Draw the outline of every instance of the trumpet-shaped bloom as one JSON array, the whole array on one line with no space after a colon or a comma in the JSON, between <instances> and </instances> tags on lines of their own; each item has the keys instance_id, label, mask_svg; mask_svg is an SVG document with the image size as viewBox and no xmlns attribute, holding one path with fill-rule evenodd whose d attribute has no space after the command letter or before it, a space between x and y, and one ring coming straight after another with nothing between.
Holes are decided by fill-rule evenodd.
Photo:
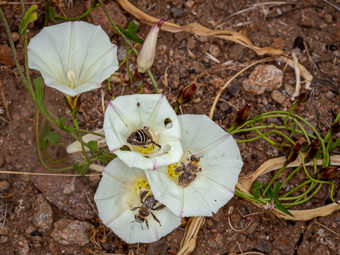
<instances>
[{"instance_id":1,"label":"trumpet-shaped bloom","mask_svg":"<svg viewBox=\"0 0 340 255\"><path fill-rule=\"evenodd\" d=\"M162 207L157 203L152 207L150 213L141 219L135 216L140 215L142 204L141 199L145 201L146 196L141 195L146 193L150 196L152 196L144 171L134 168L130 168L117 158L109 163L104 170L103 175L95 195L95 200L98 210L100 218L105 225L113 230L113 232L127 243L138 243L136 242L149 243L159 240L162 236L166 235L179 226L181 222L181 218L176 216L166 207Z\"/></svg>"},{"instance_id":2,"label":"trumpet-shaped bloom","mask_svg":"<svg viewBox=\"0 0 340 255\"><path fill-rule=\"evenodd\" d=\"M154 59L156 51L156 47L158 34L161 26L164 23L165 19L162 19L156 23L151 29L148 34L144 42L141 50L138 56L137 61L138 71L143 73L153 65Z\"/></svg>"},{"instance_id":3,"label":"trumpet-shaped bloom","mask_svg":"<svg viewBox=\"0 0 340 255\"><path fill-rule=\"evenodd\" d=\"M177 215L181 217L194 216L210 216L215 213L233 197L236 183L243 163L241 157L237 144L230 134L227 133L205 115L182 115L178 116L182 131L183 147L184 153L180 161L176 164L162 167L155 171L146 171L147 178L156 199L165 205Z\"/></svg>"},{"instance_id":4,"label":"trumpet-shaped bloom","mask_svg":"<svg viewBox=\"0 0 340 255\"><path fill-rule=\"evenodd\" d=\"M180 158L183 152L181 142L180 128L177 116L164 95L154 94L137 94L135 95L121 96L110 102L105 114L104 121L104 129L106 142L111 152L116 154L122 161L130 167L136 167L142 169L151 169L155 170L159 167L168 165L177 162ZM128 146L130 150L122 149L124 145Z\"/></svg>"},{"instance_id":5,"label":"trumpet-shaped bloom","mask_svg":"<svg viewBox=\"0 0 340 255\"><path fill-rule=\"evenodd\" d=\"M40 71L46 85L56 89L71 97L101 87L102 82L118 69L117 48L113 43L112 45L108 36L100 26L96 26L89 23L79 21L77 22L67 22L56 25L42 28L42 31L32 38L28 46L28 63L30 68Z\"/></svg>"}]
</instances>

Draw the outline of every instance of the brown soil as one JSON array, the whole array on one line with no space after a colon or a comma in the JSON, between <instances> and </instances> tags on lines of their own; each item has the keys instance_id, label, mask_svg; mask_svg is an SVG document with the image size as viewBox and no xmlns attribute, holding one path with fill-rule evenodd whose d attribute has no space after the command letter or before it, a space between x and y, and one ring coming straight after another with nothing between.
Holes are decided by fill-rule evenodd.
<instances>
[{"instance_id":1,"label":"brown soil","mask_svg":"<svg viewBox=\"0 0 340 255\"><path fill-rule=\"evenodd\" d=\"M134 1L135 6L157 18L165 17L168 21L179 24L197 22L210 28L231 29L245 33L258 47L270 46L290 52L297 35L302 37L314 62L310 61L306 52L300 56L300 61L314 76L312 96L305 105L298 107L297 112L313 124L324 135L340 106L339 86L340 78L340 12L323 1L297 1L296 3L267 8L260 7L231 17L229 15L259 1L180 0L172 1ZM88 222L97 228L87 233L96 238L107 236L100 243L101 250L110 254L127 254L132 250L137 254L177 254L184 228L179 228L157 242L149 245L127 245L109 230L99 233L100 225L97 219L93 196L100 177L81 177L71 178L0 174L0 187L3 191L0 197L0 254L90 254L89 250L96 251L93 241L83 247L76 244L62 245L55 240L53 233L59 225L66 224L67 220ZM305 222L295 222L278 219L270 213L257 208L247 201L236 197L212 217L208 218L199 233L194 254L224 254L248 252L252 251L258 254L340 254L339 235L329 230L340 232L340 211L329 216ZM244 65L259 58L251 50L231 42L203 37L196 37L190 34L161 32L159 36L157 56L152 70L162 92L173 102L179 90L192 82L197 75L204 72L208 74L197 80L199 87L193 102L181 108L182 113L208 114L217 90ZM1 170L35 172L44 172L36 153L34 129L35 107L10 59L6 55L7 36L2 25L0 31L0 52L6 52L0 55L0 87L4 94L0 98L0 163ZM237 110L247 103L252 105L252 116L266 111L287 109L293 104L289 99L295 85L295 73L290 67L284 71L284 86L278 89L283 99L281 104L273 99L271 92L266 92L260 96L251 95L243 89L242 82L249 76L250 71L241 75L223 94L215 112L213 119L225 129L229 127ZM91 130L101 128L103 123L103 111L101 107L101 94L99 90L83 94L79 126ZM258 143L239 144L244 164L241 176L251 172L267 159L279 156L279 152L266 144ZM50 88L45 88L46 105L58 116L65 116L70 122L71 116L60 93ZM115 83L111 95L106 86L102 89L106 103L114 96L137 93L140 89L137 84L125 84ZM18 5L2 5L14 36L16 36L22 15ZM47 209L39 205L42 200L52 207L52 216L47 213L54 223L46 230L37 223L37 211ZM66 158L65 146L72 141L64 136L58 146L53 146L49 152L53 158ZM85 2L74 1L72 8L63 3L59 5L70 16L77 16L85 11ZM44 5L38 8L39 19L29 26L29 37L39 32L43 23ZM314 201L305 206L312 207L326 204L329 189L325 187ZM115 35L111 39L119 45L119 56L125 56L124 42ZM144 93L153 93L151 82L145 78ZM148 33L149 27L141 23L139 34L142 38ZM123 12L121 19L123 23L135 18ZM130 57L131 69L134 73L136 69L135 59ZM220 63L207 59L206 51L214 56ZM126 70L123 66L119 71L126 78ZM18 52L22 51L21 43L16 42ZM232 61L230 65L222 65L227 61Z\"/></svg>"}]
</instances>

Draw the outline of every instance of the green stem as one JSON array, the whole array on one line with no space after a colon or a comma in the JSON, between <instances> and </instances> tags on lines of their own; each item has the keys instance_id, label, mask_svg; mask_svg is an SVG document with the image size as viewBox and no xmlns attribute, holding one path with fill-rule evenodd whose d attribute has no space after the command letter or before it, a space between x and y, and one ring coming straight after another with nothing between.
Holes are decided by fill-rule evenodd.
<instances>
[{"instance_id":1,"label":"green stem","mask_svg":"<svg viewBox=\"0 0 340 255\"><path fill-rule=\"evenodd\" d=\"M39 122L40 112L38 108L37 108L36 112L35 129L36 143L37 151L40 162L44 167L46 169L53 172L61 172L74 169L73 168L73 166L69 166L64 168L55 169L51 168L47 165L43 159L42 155L39 140L40 142L39 135Z\"/></svg>"},{"instance_id":2,"label":"green stem","mask_svg":"<svg viewBox=\"0 0 340 255\"><path fill-rule=\"evenodd\" d=\"M302 187L312 182L311 180L306 180L306 181L300 184L291 190L280 197L279 200L285 201L286 200L295 200L300 198L306 195L307 191L297 196L292 197L288 197L289 195L298 190ZM308 187L311 188L309 187L314 187L315 185L315 183L313 183Z\"/></svg>"},{"instance_id":3,"label":"green stem","mask_svg":"<svg viewBox=\"0 0 340 255\"><path fill-rule=\"evenodd\" d=\"M322 186L322 184L319 184L319 185L315 191L308 197L304 199L297 202L287 203L283 203L281 204L287 208L295 205L297 205L302 204L308 201L312 198L318 193Z\"/></svg>"},{"instance_id":4,"label":"green stem","mask_svg":"<svg viewBox=\"0 0 340 255\"><path fill-rule=\"evenodd\" d=\"M160 92L158 88L157 82L155 80L153 75L150 70L151 69L147 69L147 73L149 76L151 80L155 90L157 94L160 94Z\"/></svg>"},{"instance_id":5,"label":"green stem","mask_svg":"<svg viewBox=\"0 0 340 255\"><path fill-rule=\"evenodd\" d=\"M92 134L100 137L105 138L105 135L92 131L90 131L82 129L78 128L80 129L76 129L73 131L78 132L90 134Z\"/></svg>"},{"instance_id":6,"label":"green stem","mask_svg":"<svg viewBox=\"0 0 340 255\"><path fill-rule=\"evenodd\" d=\"M302 165L298 166L295 170L290 173L280 186L279 190L281 190L286 183L300 170L302 166L300 166Z\"/></svg>"},{"instance_id":7,"label":"green stem","mask_svg":"<svg viewBox=\"0 0 340 255\"><path fill-rule=\"evenodd\" d=\"M286 169L286 165L283 165L280 169L274 176L267 185L265 189L262 194L262 196L264 196L271 186L277 177Z\"/></svg>"},{"instance_id":8,"label":"green stem","mask_svg":"<svg viewBox=\"0 0 340 255\"><path fill-rule=\"evenodd\" d=\"M75 128L79 130L79 127L78 120L76 115L77 111L75 110L70 111L72 112L72 117ZM86 159L86 161L89 161L89 158L85 149L84 143L81 143L82 152L83 154ZM76 136L78 141L82 141L82 138L80 134L77 134Z\"/></svg>"},{"instance_id":9,"label":"green stem","mask_svg":"<svg viewBox=\"0 0 340 255\"><path fill-rule=\"evenodd\" d=\"M84 13L81 15L76 17L70 18L65 17L56 15L55 14L54 18L63 20L68 21L75 21L80 20L84 18L88 15L95 9L96 5L96 1L93 1L91 4L90 8Z\"/></svg>"}]
</instances>

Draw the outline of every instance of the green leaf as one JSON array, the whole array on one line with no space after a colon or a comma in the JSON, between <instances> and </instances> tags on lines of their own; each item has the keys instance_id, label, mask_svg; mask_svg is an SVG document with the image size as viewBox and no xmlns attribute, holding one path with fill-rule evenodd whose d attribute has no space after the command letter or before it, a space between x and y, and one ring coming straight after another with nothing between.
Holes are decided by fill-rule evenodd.
<instances>
[{"instance_id":1,"label":"green leaf","mask_svg":"<svg viewBox=\"0 0 340 255\"><path fill-rule=\"evenodd\" d=\"M36 10L38 7L38 5L32 5L27 11L22 19L22 20L19 27L19 41L21 38L21 36L23 32L26 28L28 24L37 20L37 14Z\"/></svg>"},{"instance_id":2,"label":"green leaf","mask_svg":"<svg viewBox=\"0 0 340 255\"><path fill-rule=\"evenodd\" d=\"M86 161L86 163L82 163L73 165L74 168L79 174L84 175L87 171L89 167L89 165Z\"/></svg>"},{"instance_id":3,"label":"green leaf","mask_svg":"<svg viewBox=\"0 0 340 255\"><path fill-rule=\"evenodd\" d=\"M120 31L129 39L135 42L142 44L144 43L144 40L140 38L136 35L136 33L138 29L137 25L132 21L131 21L128 26L128 29L126 30L121 27L118 24L117 26ZM117 33L117 31L114 32Z\"/></svg>"},{"instance_id":4,"label":"green leaf","mask_svg":"<svg viewBox=\"0 0 340 255\"><path fill-rule=\"evenodd\" d=\"M35 79L34 78L33 82L35 86L35 91L37 103L38 106L40 111L45 115L48 115L48 111L46 107L45 108L44 99L44 95L43 91L44 87L44 83L42 77L39 77Z\"/></svg>"},{"instance_id":5,"label":"green leaf","mask_svg":"<svg viewBox=\"0 0 340 255\"><path fill-rule=\"evenodd\" d=\"M62 116L62 118L61 116L59 122L59 126L63 131L65 128L65 126L66 118Z\"/></svg>"},{"instance_id":6,"label":"green leaf","mask_svg":"<svg viewBox=\"0 0 340 255\"><path fill-rule=\"evenodd\" d=\"M278 198L278 194L280 185L278 182L274 184L274 187L269 189L267 193L268 195L274 202L275 207L279 210L287 214L287 215L294 216L283 206Z\"/></svg>"},{"instance_id":7,"label":"green leaf","mask_svg":"<svg viewBox=\"0 0 340 255\"><path fill-rule=\"evenodd\" d=\"M128 24L128 29L127 29L130 33L135 34L136 34L136 33L138 29L137 25L132 21Z\"/></svg>"},{"instance_id":8,"label":"green leaf","mask_svg":"<svg viewBox=\"0 0 340 255\"><path fill-rule=\"evenodd\" d=\"M259 198L260 198L262 191L262 184L260 182L256 181L252 184L252 193L254 197L258 199Z\"/></svg>"},{"instance_id":9,"label":"green leaf","mask_svg":"<svg viewBox=\"0 0 340 255\"><path fill-rule=\"evenodd\" d=\"M47 140L52 144L54 145L57 144L60 139L60 135L58 133L54 132L50 131L52 132L47 133L46 136L46 140Z\"/></svg>"},{"instance_id":10,"label":"green leaf","mask_svg":"<svg viewBox=\"0 0 340 255\"><path fill-rule=\"evenodd\" d=\"M98 145L97 141L89 141L87 144L87 145L92 153L95 153L97 150L97 145Z\"/></svg>"},{"instance_id":11,"label":"green leaf","mask_svg":"<svg viewBox=\"0 0 340 255\"><path fill-rule=\"evenodd\" d=\"M42 150L46 150L48 146L48 142L45 138L48 133L50 132L50 128L49 127L48 122L46 122L43 130L40 136L39 142L40 146L41 151Z\"/></svg>"},{"instance_id":12,"label":"green leaf","mask_svg":"<svg viewBox=\"0 0 340 255\"><path fill-rule=\"evenodd\" d=\"M331 141L330 139L329 143L331 143L329 147L329 148L328 152L330 153L337 148L340 144L340 138L338 138L334 141Z\"/></svg>"},{"instance_id":13,"label":"green leaf","mask_svg":"<svg viewBox=\"0 0 340 255\"><path fill-rule=\"evenodd\" d=\"M108 161L107 160L103 155L98 155L97 157L100 162L101 160L101 163L106 164L107 164Z\"/></svg>"},{"instance_id":14,"label":"green leaf","mask_svg":"<svg viewBox=\"0 0 340 255\"><path fill-rule=\"evenodd\" d=\"M54 19L56 11L52 8L49 8L48 11L48 17Z\"/></svg>"}]
</instances>

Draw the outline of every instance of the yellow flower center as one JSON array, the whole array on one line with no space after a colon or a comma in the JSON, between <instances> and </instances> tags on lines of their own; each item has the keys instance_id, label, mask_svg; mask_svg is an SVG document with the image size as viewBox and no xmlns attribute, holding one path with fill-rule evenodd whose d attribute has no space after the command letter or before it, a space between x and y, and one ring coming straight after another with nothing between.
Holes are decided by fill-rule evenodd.
<instances>
[{"instance_id":1,"label":"yellow flower center","mask_svg":"<svg viewBox=\"0 0 340 255\"><path fill-rule=\"evenodd\" d=\"M181 173L179 173L175 172L175 170L177 167L179 163L175 163L168 165L168 175L172 178L177 182L178 178Z\"/></svg>"},{"instance_id":2,"label":"yellow flower center","mask_svg":"<svg viewBox=\"0 0 340 255\"><path fill-rule=\"evenodd\" d=\"M154 146L152 143L150 146L146 148L141 146L134 146L135 150L136 151L142 154L146 155L152 153L154 150Z\"/></svg>"},{"instance_id":3,"label":"yellow flower center","mask_svg":"<svg viewBox=\"0 0 340 255\"><path fill-rule=\"evenodd\" d=\"M140 195L141 192L146 191L151 191L149 184L147 180L148 179L142 178L138 179L137 178L137 182L136 180L134 187L135 185L135 188L137 195Z\"/></svg>"}]
</instances>

